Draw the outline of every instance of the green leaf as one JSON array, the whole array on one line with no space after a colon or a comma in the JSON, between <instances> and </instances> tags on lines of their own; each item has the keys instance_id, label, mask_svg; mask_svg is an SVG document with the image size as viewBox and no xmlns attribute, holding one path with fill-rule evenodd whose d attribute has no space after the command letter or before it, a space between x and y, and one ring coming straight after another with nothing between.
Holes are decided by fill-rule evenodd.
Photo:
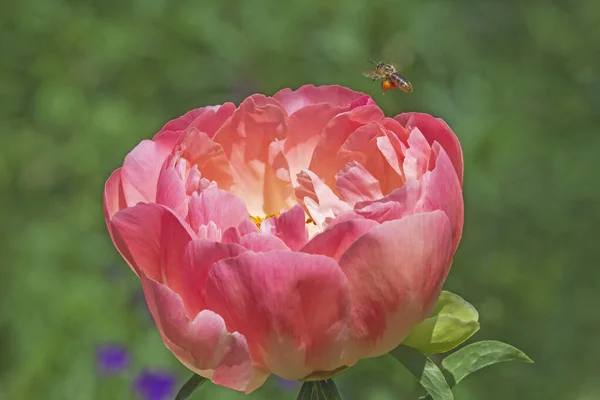
<instances>
[{"instance_id":1,"label":"green leaf","mask_svg":"<svg viewBox=\"0 0 600 400\"><path fill-rule=\"evenodd\" d=\"M463 343L479 330L480 326L478 319L479 316L477 310L469 303L459 296L443 290L430 316L413 328L403 342L404 345L414 348L423 353L430 354L434 354L448 352Z\"/></svg>"},{"instance_id":2,"label":"green leaf","mask_svg":"<svg viewBox=\"0 0 600 400\"><path fill-rule=\"evenodd\" d=\"M392 351L391 354L416 377L420 384L427 392L433 400L453 400L453 394L443 374L436 364L430 359L416 350L402 345Z\"/></svg>"},{"instance_id":3,"label":"green leaf","mask_svg":"<svg viewBox=\"0 0 600 400\"><path fill-rule=\"evenodd\" d=\"M197 388L208 380L200 375L194 374L182 387L176 395L175 400L184 400L188 398Z\"/></svg>"},{"instance_id":4,"label":"green leaf","mask_svg":"<svg viewBox=\"0 0 600 400\"><path fill-rule=\"evenodd\" d=\"M520 350L512 346L502 342L496 341L480 341L464 347L443 359L442 364L443 369L447 372L452 386L456 385L467 376L485 367L498 363L510 361L520 361L533 364L533 360Z\"/></svg>"},{"instance_id":5,"label":"green leaf","mask_svg":"<svg viewBox=\"0 0 600 400\"><path fill-rule=\"evenodd\" d=\"M298 396L296 400L341 400L341 397L333 380L327 379L328 380L314 381L309 381L304 383L301 388Z\"/></svg>"}]
</instances>

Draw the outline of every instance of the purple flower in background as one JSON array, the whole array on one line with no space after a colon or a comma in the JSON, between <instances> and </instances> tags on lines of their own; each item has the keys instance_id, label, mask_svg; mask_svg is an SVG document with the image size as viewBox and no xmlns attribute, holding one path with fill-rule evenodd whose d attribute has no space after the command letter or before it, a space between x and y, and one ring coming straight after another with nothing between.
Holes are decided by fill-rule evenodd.
<instances>
[{"instance_id":1,"label":"purple flower in background","mask_svg":"<svg viewBox=\"0 0 600 400\"><path fill-rule=\"evenodd\" d=\"M280 377L276 377L278 383L280 387L281 387L285 390L291 391L296 389L299 385L299 381L288 380Z\"/></svg>"},{"instance_id":2,"label":"purple flower in background","mask_svg":"<svg viewBox=\"0 0 600 400\"><path fill-rule=\"evenodd\" d=\"M164 371L151 370L143 369L134 381L134 386L137 393L141 396L143 400L169 400L174 396L176 380L172 374Z\"/></svg>"},{"instance_id":3,"label":"purple flower in background","mask_svg":"<svg viewBox=\"0 0 600 400\"><path fill-rule=\"evenodd\" d=\"M113 343L109 343L98 347L96 350L96 362L98 371L103 374L116 374L122 372L129 366L130 360L130 356L128 351L124 346Z\"/></svg>"}]
</instances>

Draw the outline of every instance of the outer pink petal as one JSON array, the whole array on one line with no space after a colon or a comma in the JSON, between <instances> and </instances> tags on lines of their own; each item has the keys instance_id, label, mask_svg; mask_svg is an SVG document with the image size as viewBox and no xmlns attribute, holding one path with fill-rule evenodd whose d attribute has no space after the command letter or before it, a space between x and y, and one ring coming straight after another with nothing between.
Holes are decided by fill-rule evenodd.
<instances>
[{"instance_id":1,"label":"outer pink petal","mask_svg":"<svg viewBox=\"0 0 600 400\"><path fill-rule=\"evenodd\" d=\"M404 126L409 127L417 127L427 139L430 145L436 142L440 143L448 155L457 173L461 186L463 181L463 171L464 165L462 149L459 141L456 135L446 123L442 119L436 118L428 114L411 112L412 113L404 113L399 115L394 118Z\"/></svg>"},{"instance_id":2,"label":"outer pink petal","mask_svg":"<svg viewBox=\"0 0 600 400\"><path fill-rule=\"evenodd\" d=\"M114 231L111 219L113 215L123 209L127 208L127 204L124 195L123 189L121 183L121 169L119 168L113 172L105 184L104 197L104 213L105 221L110 236L119 253L127 262L136 275L138 275L137 267L130 262L132 258L127 249L123 244L123 240L118 233Z\"/></svg>"},{"instance_id":3,"label":"outer pink petal","mask_svg":"<svg viewBox=\"0 0 600 400\"><path fill-rule=\"evenodd\" d=\"M305 107L317 104L328 104L335 107L345 107L349 108L354 101L367 95L362 93L353 91L345 87L335 85L329 86L323 86L305 85L294 91L290 89L284 89L278 92L273 96L284 108L287 112L290 115Z\"/></svg>"},{"instance_id":4,"label":"outer pink petal","mask_svg":"<svg viewBox=\"0 0 600 400\"><path fill-rule=\"evenodd\" d=\"M438 143L434 143L433 150L437 156L435 159L435 168L429 173L424 176L422 181L423 189L423 196L415 211L428 211L438 209L443 210L447 215L450 221L452 227L454 246L455 251L462 236L462 231L464 223L464 204L461 185L456 175L452 164L448 156L444 150Z\"/></svg>"},{"instance_id":5,"label":"outer pink petal","mask_svg":"<svg viewBox=\"0 0 600 400\"><path fill-rule=\"evenodd\" d=\"M170 153L179 134L175 132L164 132L155 137L155 140L145 140L139 143L125 158L121 173L122 184L125 197L129 206L133 206L139 202L154 202L156 199L156 194L158 178L164 162Z\"/></svg>"},{"instance_id":6,"label":"outer pink petal","mask_svg":"<svg viewBox=\"0 0 600 400\"><path fill-rule=\"evenodd\" d=\"M200 225L207 225L210 221L214 222L219 229L225 230L231 227L236 227L249 218L248 211L244 203L236 196L226 191L216 188L208 188L198 195L194 193L191 197L189 205L189 218L192 229L196 232Z\"/></svg>"},{"instance_id":7,"label":"outer pink petal","mask_svg":"<svg viewBox=\"0 0 600 400\"><path fill-rule=\"evenodd\" d=\"M261 370L257 370L253 366L245 338L238 333L229 333L222 318L217 314L208 310L203 310L192 318L188 318L181 298L173 291L166 286L150 279L142 274L141 278L146 298L151 312L165 344L183 364L194 371L212 379L216 383L236 390L249 392L262 384L256 375L261 375L266 379L266 374Z\"/></svg>"},{"instance_id":8,"label":"outer pink petal","mask_svg":"<svg viewBox=\"0 0 600 400\"><path fill-rule=\"evenodd\" d=\"M160 130L159 134L166 131L182 131L187 129L191 125L193 121L205 112L214 108L218 108L220 106L210 106L208 107L203 107L196 109L191 110L179 117L170 121Z\"/></svg>"},{"instance_id":9,"label":"outer pink petal","mask_svg":"<svg viewBox=\"0 0 600 400\"><path fill-rule=\"evenodd\" d=\"M355 108L348 112L340 114L330 121L324 129L321 135L321 139L315 148L309 169L317 174L327 185L334 185L334 177L337 172L336 163L336 156L341 146L354 131L364 125L370 122L382 120L384 116L382 111L375 105L366 105Z\"/></svg>"},{"instance_id":10,"label":"outer pink petal","mask_svg":"<svg viewBox=\"0 0 600 400\"><path fill-rule=\"evenodd\" d=\"M248 250L241 246L236 244L226 244L200 239L191 241L186 248L184 258L182 269L182 274L185 278L183 281L182 288L180 293L185 305L188 315L192 317L201 311L206 308L205 291L206 280L211 267L217 262L223 259L239 256L238 255Z\"/></svg>"},{"instance_id":11,"label":"outer pink petal","mask_svg":"<svg viewBox=\"0 0 600 400\"><path fill-rule=\"evenodd\" d=\"M414 325L422 320L430 310L438 296L451 264L452 248L451 224L443 211L435 211L430 213L416 214L382 224L372 229L356 241L340 258L339 264L348 277L352 305L351 316L351 336L359 356L377 356L387 353L398 345Z\"/></svg>"},{"instance_id":12,"label":"outer pink petal","mask_svg":"<svg viewBox=\"0 0 600 400\"><path fill-rule=\"evenodd\" d=\"M360 237L379 224L375 221L366 219L354 219L347 221L338 223L326 229L326 230L312 238L300 251L311 254L318 254L330 257L338 261L343 253Z\"/></svg>"},{"instance_id":13,"label":"outer pink petal","mask_svg":"<svg viewBox=\"0 0 600 400\"><path fill-rule=\"evenodd\" d=\"M288 246L279 238L275 236L257 233L251 233L240 238L239 244L249 250L256 252L265 252L277 250L290 250Z\"/></svg>"},{"instance_id":14,"label":"outer pink petal","mask_svg":"<svg viewBox=\"0 0 600 400\"><path fill-rule=\"evenodd\" d=\"M261 233L264 234L274 235L283 241L291 250L296 251L300 249L308 240L308 231L306 225L306 220L305 213L301 206L297 205L291 209L283 213L278 217L269 218L263 221L261 225Z\"/></svg>"},{"instance_id":15,"label":"outer pink petal","mask_svg":"<svg viewBox=\"0 0 600 400\"><path fill-rule=\"evenodd\" d=\"M246 337L253 359L274 373L288 379L300 379L315 371L331 371L341 366L342 351L344 346L348 308L348 295L345 278L335 261L327 257L284 251L275 251L267 253L245 253L234 259L223 260L214 266L207 281L206 294L209 308L223 316L228 327L241 333Z\"/></svg>"},{"instance_id":16,"label":"outer pink petal","mask_svg":"<svg viewBox=\"0 0 600 400\"><path fill-rule=\"evenodd\" d=\"M118 233L119 239L116 244L120 251L128 256L128 262L151 279L165 284L175 291L180 291L182 282L182 265L185 248L195 235L184 222L169 209L157 204L150 204L140 203L135 206L118 212L112 218L113 229Z\"/></svg>"}]
</instances>

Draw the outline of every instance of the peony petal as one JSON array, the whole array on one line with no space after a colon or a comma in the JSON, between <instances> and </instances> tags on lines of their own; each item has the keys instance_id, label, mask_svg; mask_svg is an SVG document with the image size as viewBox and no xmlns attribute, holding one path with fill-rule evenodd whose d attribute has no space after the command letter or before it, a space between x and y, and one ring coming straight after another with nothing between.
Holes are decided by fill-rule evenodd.
<instances>
[{"instance_id":1,"label":"peony petal","mask_svg":"<svg viewBox=\"0 0 600 400\"><path fill-rule=\"evenodd\" d=\"M445 213L440 210L429 213L415 214L379 225L358 239L340 258L339 265L348 277L351 300L351 337L360 356L377 356L387 353L398 345L414 325L422 320L434 305L450 267L452 255L452 240L450 223Z\"/></svg>"},{"instance_id":2,"label":"peony petal","mask_svg":"<svg viewBox=\"0 0 600 400\"><path fill-rule=\"evenodd\" d=\"M333 218L337 214L351 209L350 206L339 199L329 186L323 183L319 177L311 171L307 170L298 174L298 185L295 189L296 196L300 204L304 204L308 212L317 225L322 228L327 218Z\"/></svg>"},{"instance_id":3,"label":"peony petal","mask_svg":"<svg viewBox=\"0 0 600 400\"><path fill-rule=\"evenodd\" d=\"M208 110L211 110L220 106L209 106L207 107L203 107L189 111L183 115L177 118L170 121L160 130L159 134L166 131L182 131L186 130L192 123L196 119Z\"/></svg>"},{"instance_id":4,"label":"peony petal","mask_svg":"<svg viewBox=\"0 0 600 400\"><path fill-rule=\"evenodd\" d=\"M337 172L336 163L336 156L340 148L350 135L356 130L364 125L374 121L380 121L384 116L382 111L375 105L366 105L355 108L348 112L340 114L331 120L322 131L320 140L314 150L309 169L319 176L327 185L333 185L335 176Z\"/></svg>"},{"instance_id":5,"label":"peony petal","mask_svg":"<svg viewBox=\"0 0 600 400\"><path fill-rule=\"evenodd\" d=\"M151 312L165 344L183 364L192 370L205 376L210 376L215 383L240 391L253 390L257 387L256 371L253 371L252 361L244 337L237 333L229 333L221 316L209 310L203 310L191 319L187 317L183 303L179 295L164 285L151 280L142 274L141 278L146 298ZM250 384L255 387L250 388Z\"/></svg>"},{"instance_id":6,"label":"peony petal","mask_svg":"<svg viewBox=\"0 0 600 400\"><path fill-rule=\"evenodd\" d=\"M196 166L202 176L208 180L216 182L219 188L224 189L229 189L233 183L231 167L222 146L210 139L207 133L200 131L195 128L191 128L182 136L179 148L181 157L187 160L190 166Z\"/></svg>"},{"instance_id":7,"label":"peony petal","mask_svg":"<svg viewBox=\"0 0 600 400\"><path fill-rule=\"evenodd\" d=\"M290 250L288 246L279 238L275 236L271 235L267 235L259 233L251 233L240 238L239 244L249 250L256 252L265 252L277 250Z\"/></svg>"},{"instance_id":8,"label":"peony petal","mask_svg":"<svg viewBox=\"0 0 600 400\"><path fill-rule=\"evenodd\" d=\"M283 213L278 217L272 217L263 221L260 229L262 234L267 234L275 236L282 240L292 251L298 251L308 240L308 232L306 226L306 220L305 213L301 206L297 205L291 209Z\"/></svg>"},{"instance_id":9,"label":"peony petal","mask_svg":"<svg viewBox=\"0 0 600 400\"><path fill-rule=\"evenodd\" d=\"M335 261L327 257L284 251L275 251L267 253L245 253L236 258L221 261L212 268L206 285L206 295L209 308L223 316L227 325L245 336L253 358L273 373L288 379L300 379L315 371L330 371L340 367L342 353L345 337L348 308L348 295L345 278Z\"/></svg>"},{"instance_id":10,"label":"peony petal","mask_svg":"<svg viewBox=\"0 0 600 400\"><path fill-rule=\"evenodd\" d=\"M237 197L229 192L216 188L209 188L198 194L194 193L190 198L189 209L189 218L192 229L197 232L200 225L206 225L210 222L214 222L218 228L223 231L231 227L236 227L245 220L248 219L248 211L244 203Z\"/></svg>"},{"instance_id":11,"label":"peony petal","mask_svg":"<svg viewBox=\"0 0 600 400\"><path fill-rule=\"evenodd\" d=\"M188 244L195 236L186 223L174 214L169 208L156 204L139 203L135 206L118 212L112 218L113 229L119 234L117 246L122 253L128 255L127 261L137 269L142 271L151 279L167 285L172 289L179 292L181 288L182 278L182 266L184 250Z\"/></svg>"},{"instance_id":12,"label":"peony petal","mask_svg":"<svg viewBox=\"0 0 600 400\"><path fill-rule=\"evenodd\" d=\"M243 197L252 215L259 215L270 212L264 209L265 170L268 165L269 145L276 140L284 140L287 129L286 121L287 117L286 112L276 100L260 95L253 95L246 99L222 127L217 132L214 137L214 141L222 147L226 156L230 163L236 185L230 189L236 195Z\"/></svg>"},{"instance_id":13,"label":"peony petal","mask_svg":"<svg viewBox=\"0 0 600 400\"><path fill-rule=\"evenodd\" d=\"M284 154L289 166L289 172L292 184L296 186L296 176L300 171L309 167L314 150L321 138L321 133L330 120L340 113L348 110L328 104L314 104L300 109L290 116L288 123L288 132L284 146Z\"/></svg>"},{"instance_id":14,"label":"peony petal","mask_svg":"<svg viewBox=\"0 0 600 400\"><path fill-rule=\"evenodd\" d=\"M212 139L220 127L232 116L236 109L236 107L233 103L229 102L224 104L221 106L210 108L193 120L194 121L190 124L190 128L194 128L201 132L206 133L208 137Z\"/></svg>"},{"instance_id":15,"label":"peony petal","mask_svg":"<svg viewBox=\"0 0 600 400\"><path fill-rule=\"evenodd\" d=\"M133 149L125 158L121 173L122 184L125 197L129 206L133 206L139 202L144 202L148 203L156 201L156 195L158 178L164 162L172 151L174 143L179 134L172 132L165 132L156 136L154 140L144 140Z\"/></svg>"},{"instance_id":16,"label":"peony petal","mask_svg":"<svg viewBox=\"0 0 600 400\"><path fill-rule=\"evenodd\" d=\"M411 178L416 179L420 179L427 172L431 155L431 148L426 139L418 128L414 128L411 132L407 142L409 146L405 151L405 157L403 165L404 173L407 179Z\"/></svg>"},{"instance_id":17,"label":"peony petal","mask_svg":"<svg viewBox=\"0 0 600 400\"><path fill-rule=\"evenodd\" d=\"M272 96L283 106L289 116L305 107L318 104L326 104L330 106L350 109L350 105L358 99L366 97L371 98L362 93L353 91L344 87L335 85L326 86L305 85L294 91L287 88L281 90Z\"/></svg>"},{"instance_id":18,"label":"peony petal","mask_svg":"<svg viewBox=\"0 0 600 400\"><path fill-rule=\"evenodd\" d=\"M185 185L177 171L172 167L166 167L161 170L159 177L157 186L156 203L164 205L174 211L177 215L183 219L187 218L188 210L188 199L186 192Z\"/></svg>"},{"instance_id":19,"label":"peony petal","mask_svg":"<svg viewBox=\"0 0 600 400\"><path fill-rule=\"evenodd\" d=\"M300 251L311 254L318 254L330 257L338 261L343 253L360 237L379 224L375 221L366 219L356 219L338 223L326 229L326 230L312 238Z\"/></svg>"},{"instance_id":20,"label":"peony petal","mask_svg":"<svg viewBox=\"0 0 600 400\"><path fill-rule=\"evenodd\" d=\"M448 155L454 167L461 185L463 181L463 171L464 165L462 149L459 141L456 135L446 123L442 119L436 118L428 114L412 112L410 113L404 113L399 115L394 118L404 126L412 128L417 127L427 139L430 145L437 141L442 146Z\"/></svg>"},{"instance_id":21,"label":"peony petal","mask_svg":"<svg viewBox=\"0 0 600 400\"><path fill-rule=\"evenodd\" d=\"M219 260L238 256L247 250L242 246L235 244L226 244L200 239L191 241L186 248L183 260L183 271L182 273L185 278L180 293L187 311L187 315L194 316L207 307L204 295L206 280L211 267Z\"/></svg>"},{"instance_id":22,"label":"peony petal","mask_svg":"<svg viewBox=\"0 0 600 400\"><path fill-rule=\"evenodd\" d=\"M351 162L336 175L336 188L346 202L353 207L357 202L366 201L371 201L379 199L383 197L379 183L359 162Z\"/></svg>"},{"instance_id":23,"label":"peony petal","mask_svg":"<svg viewBox=\"0 0 600 400\"><path fill-rule=\"evenodd\" d=\"M422 190L423 194L421 199L415 210L416 212L423 211L429 211L437 209L443 210L449 218L452 227L454 246L455 251L462 237L462 232L464 221L464 204L461 185L456 174L452 163L449 157L444 150L438 143L434 143L432 150L437 156L435 160L435 168L424 176L422 180L423 189Z\"/></svg>"},{"instance_id":24,"label":"peony petal","mask_svg":"<svg viewBox=\"0 0 600 400\"><path fill-rule=\"evenodd\" d=\"M123 209L127 208L127 204L125 198L123 189L121 183L121 168L119 168L114 171L106 182L104 193L104 208L105 218L108 222L115 213Z\"/></svg>"}]
</instances>

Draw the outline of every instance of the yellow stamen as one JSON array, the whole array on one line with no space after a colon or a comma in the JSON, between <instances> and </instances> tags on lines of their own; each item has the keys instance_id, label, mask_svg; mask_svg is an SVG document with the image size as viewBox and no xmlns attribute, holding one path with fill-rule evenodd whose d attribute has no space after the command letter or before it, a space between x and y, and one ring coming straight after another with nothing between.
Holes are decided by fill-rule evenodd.
<instances>
[{"instance_id":1,"label":"yellow stamen","mask_svg":"<svg viewBox=\"0 0 600 400\"><path fill-rule=\"evenodd\" d=\"M260 232L260 226L261 224L264 220L272 217L276 217L280 215L280 213L276 213L278 214L268 214L264 217L249 215L249 217L253 223L255 223Z\"/></svg>"}]
</instances>

